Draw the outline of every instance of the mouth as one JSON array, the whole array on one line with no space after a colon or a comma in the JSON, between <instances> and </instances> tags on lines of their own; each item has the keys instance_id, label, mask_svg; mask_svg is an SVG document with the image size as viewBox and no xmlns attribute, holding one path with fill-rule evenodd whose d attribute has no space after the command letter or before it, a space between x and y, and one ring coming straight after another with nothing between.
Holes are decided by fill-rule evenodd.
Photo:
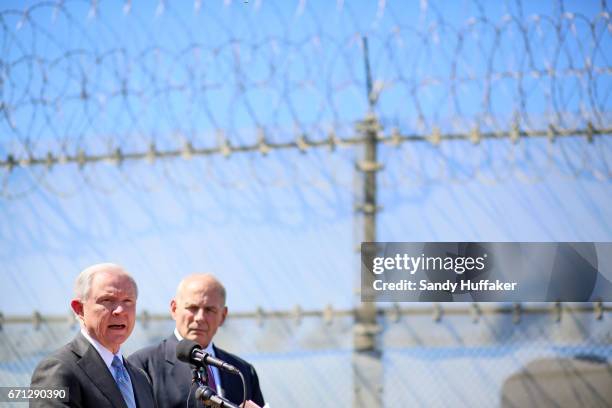
<instances>
[{"instance_id":1,"label":"mouth","mask_svg":"<svg viewBox=\"0 0 612 408\"><path fill-rule=\"evenodd\" d=\"M202 333L202 334L206 333L206 331L202 329L189 329L190 332L197 333Z\"/></svg>"},{"instance_id":2,"label":"mouth","mask_svg":"<svg viewBox=\"0 0 612 408\"><path fill-rule=\"evenodd\" d=\"M107 327L111 330L119 330L117 331L125 330L127 326L124 324L112 324Z\"/></svg>"}]
</instances>

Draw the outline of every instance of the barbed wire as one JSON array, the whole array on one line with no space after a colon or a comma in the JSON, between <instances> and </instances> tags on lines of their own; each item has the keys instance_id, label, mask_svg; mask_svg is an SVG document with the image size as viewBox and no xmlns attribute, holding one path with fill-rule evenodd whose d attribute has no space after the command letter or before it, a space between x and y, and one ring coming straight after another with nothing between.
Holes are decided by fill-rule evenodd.
<instances>
[{"instance_id":1,"label":"barbed wire","mask_svg":"<svg viewBox=\"0 0 612 408\"><path fill-rule=\"evenodd\" d=\"M143 190L154 190L162 179L179 188L198 189L203 184L186 180L177 161L217 156L233 160L240 154L250 155L254 168L266 170L232 178L226 171L214 178L220 183L233 188L252 183L281 186L310 179L313 184L329 181L348 188L352 182L345 177L333 177L335 165L315 177L286 176L286 163L280 156L288 151L307 152L321 148L335 152L360 145L363 140L355 126L375 116L381 142L393 145L427 141L433 145L466 140L478 145L486 140L506 139L521 145L534 138L582 137L589 142L612 133L610 114L612 24L606 2L573 11L560 0L550 10L510 1L494 6L475 0L440 11L436 2L423 1L414 11L390 0L367 6L338 1L324 5L303 0L292 4L272 1L177 4L163 1L138 8L130 2L74 1L38 1L20 10L0 10L2 92L0 96L0 195L13 199L40 187L64 195L53 169L69 165L86 185L109 194L126 181ZM576 148L579 157L600 157L598 167L576 170L572 176L588 173L605 180L611 178L607 138L596 147L586 142ZM129 177L128 163L164 163L154 170L161 178L149 184ZM101 163L117 164L120 176L111 177L103 170L90 170ZM486 174L487 159L472 164L471 173ZM368 94L363 61L371 65L372 91ZM571 167L575 164L560 151L554 158ZM510 159L507 167L518 165Z\"/></svg>"}]
</instances>

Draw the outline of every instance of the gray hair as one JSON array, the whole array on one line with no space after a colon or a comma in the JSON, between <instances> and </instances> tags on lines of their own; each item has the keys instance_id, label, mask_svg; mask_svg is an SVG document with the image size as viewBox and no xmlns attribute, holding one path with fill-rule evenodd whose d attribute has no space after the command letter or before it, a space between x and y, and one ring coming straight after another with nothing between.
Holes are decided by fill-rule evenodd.
<instances>
[{"instance_id":1,"label":"gray hair","mask_svg":"<svg viewBox=\"0 0 612 408\"><path fill-rule=\"evenodd\" d=\"M81 301L86 301L90 294L92 281L96 273L101 272L108 272L115 271L122 275L126 276L131 282L135 290L136 299L138 296L138 288L136 283L132 276L119 265L112 263L99 263L85 268L76 278L74 286L74 296Z\"/></svg>"}]
</instances>

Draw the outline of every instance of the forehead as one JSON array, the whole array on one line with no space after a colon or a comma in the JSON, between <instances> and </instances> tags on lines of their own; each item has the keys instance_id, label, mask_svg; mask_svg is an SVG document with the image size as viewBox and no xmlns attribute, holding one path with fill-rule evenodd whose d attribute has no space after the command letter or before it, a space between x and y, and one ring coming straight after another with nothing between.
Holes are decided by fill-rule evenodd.
<instances>
[{"instance_id":1,"label":"forehead","mask_svg":"<svg viewBox=\"0 0 612 408\"><path fill-rule=\"evenodd\" d=\"M117 273L102 271L95 274L92 279L91 288L92 293L111 292L121 292L129 294L134 294L135 290L133 283L128 276L122 273Z\"/></svg>"},{"instance_id":2,"label":"forehead","mask_svg":"<svg viewBox=\"0 0 612 408\"><path fill-rule=\"evenodd\" d=\"M215 285L206 284L206 282L201 282L195 281L186 284L179 294L180 301L186 303L210 305L208 304L223 305L223 299L219 287Z\"/></svg>"}]
</instances>

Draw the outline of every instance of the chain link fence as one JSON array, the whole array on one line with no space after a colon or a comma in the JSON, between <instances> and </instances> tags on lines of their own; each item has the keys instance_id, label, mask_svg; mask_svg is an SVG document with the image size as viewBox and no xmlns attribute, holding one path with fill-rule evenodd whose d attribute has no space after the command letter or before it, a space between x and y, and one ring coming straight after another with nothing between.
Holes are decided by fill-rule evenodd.
<instances>
[{"instance_id":1,"label":"chain link fence","mask_svg":"<svg viewBox=\"0 0 612 408\"><path fill-rule=\"evenodd\" d=\"M266 400L275 406L352 406L354 393L381 393L384 406L514 406L512 400L523 393L505 395L504 390L513 375L521 374L531 362L552 361L565 366L566 377L571 377L572 369L584 362L591 364L590 369L610 370L612 330L607 322L611 308L608 304L509 305L497 304L460 304L445 306L420 303L417 307L396 306L379 310L384 371L380 389L363 388L360 377L351 377L353 314L350 310L289 311L242 313L232 316L217 335L216 343L251 361L257 368ZM72 339L79 326L69 317L40 317L5 322L0 333L0 380L2 384L27 386L34 366L43 357ZM174 326L169 316L140 314L135 331L123 348L128 354L142 347L153 344L170 335ZM606 406L610 400L609 387L601 388L600 377L590 377L589 370L579 371L571 406L586 397L587 406ZM557 376L565 371L555 366ZM504 405L503 398L509 398L509 404Z\"/></svg>"}]
</instances>

